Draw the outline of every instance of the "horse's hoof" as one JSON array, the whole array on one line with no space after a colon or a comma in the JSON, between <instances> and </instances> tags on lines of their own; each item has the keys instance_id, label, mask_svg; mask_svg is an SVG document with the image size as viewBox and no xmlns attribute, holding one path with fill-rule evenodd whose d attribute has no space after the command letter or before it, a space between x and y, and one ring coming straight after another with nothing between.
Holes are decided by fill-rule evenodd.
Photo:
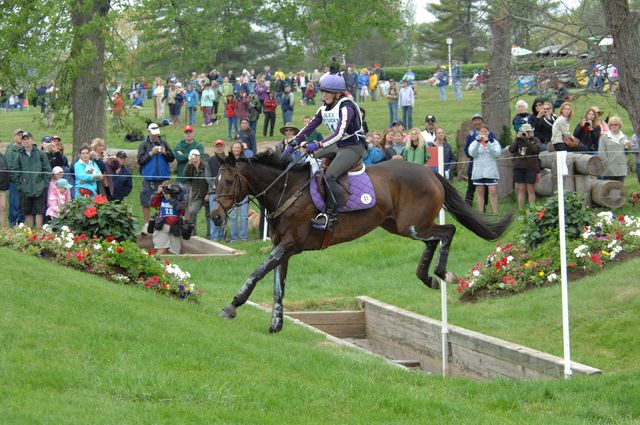
<instances>
[{"instance_id":1,"label":"horse's hoof","mask_svg":"<svg viewBox=\"0 0 640 425\"><path fill-rule=\"evenodd\" d=\"M270 334L277 333L281 331L283 326L282 323L282 321L278 321L278 323L274 324L273 323L269 329L269 332Z\"/></svg>"},{"instance_id":2,"label":"horse's hoof","mask_svg":"<svg viewBox=\"0 0 640 425\"><path fill-rule=\"evenodd\" d=\"M455 273L451 272L447 272L444 280L445 280L446 283L451 284L457 284L459 281L459 279Z\"/></svg>"},{"instance_id":3,"label":"horse's hoof","mask_svg":"<svg viewBox=\"0 0 640 425\"><path fill-rule=\"evenodd\" d=\"M432 289L439 289L440 287L438 280L430 276L429 276L424 279L421 279L422 282L427 286Z\"/></svg>"},{"instance_id":4,"label":"horse's hoof","mask_svg":"<svg viewBox=\"0 0 640 425\"><path fill-rule=\"evenodd\" d=\"M228 305L223 308L221 313L220 314L220 318L225 319L234 319L237 315L236 309L233 305Z\"/></svg>"}]
</instances>

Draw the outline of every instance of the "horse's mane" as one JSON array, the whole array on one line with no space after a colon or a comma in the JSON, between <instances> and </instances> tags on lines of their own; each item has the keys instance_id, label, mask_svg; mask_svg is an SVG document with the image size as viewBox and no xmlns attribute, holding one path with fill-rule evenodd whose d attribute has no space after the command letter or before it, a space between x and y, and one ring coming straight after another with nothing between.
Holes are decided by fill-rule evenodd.
<instances>
[{"instance_id":1,"label":"horse's mane","mask_svg":"<svg viewBox=\"0 0 640 425\"><path fill-rule=\"evenodd\" d=\"M283 170L287 168L291 161L291 157L284 157L279 151L268 149L259 153L250 158L242 159L247 162L269 166ZM307 162L303 162L292 167L291 170L307 170L310 166Z\"/></svg>"}]
</instances>

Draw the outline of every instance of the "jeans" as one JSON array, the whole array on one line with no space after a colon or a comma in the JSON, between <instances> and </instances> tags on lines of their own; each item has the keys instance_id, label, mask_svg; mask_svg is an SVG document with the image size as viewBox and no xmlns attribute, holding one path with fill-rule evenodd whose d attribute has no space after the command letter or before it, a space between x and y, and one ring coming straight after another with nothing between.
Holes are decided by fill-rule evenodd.
<instances>
[{"instance_id":1,"label":"jeans","mask_svg":"<svg viewBox=\"0 0 640 425\"><path fill-rule=\"evenodd\" d=\"M210 220L210 226L209 239L215 241L222 240L224 235L223 234L223 230L224 230L223 226L216 226L212 220ZM214 209L214 202L213 195L210 195L209 200L209 209L210 211Z\"/></svg>"},{"instance_id":2,"label":"jeans","mask_svg":"<svg viewBox=\"0 0 640 425\"><path fill-rule=\"evenodd\" d=\"M273 137L274 128L276 119L276 113L274 112L264 112L265 118L263 129L263 137L266 137L268 128L269 128L269 137Z\"/></svg>"},{"instance_id":3,"label":"jeans","mask_svg":"<svg viewBox=\"0 0 640 425\"><path fill-rule=\"evenodd\" d=\"M9 198L8 219L9 225L14 226L17 224L24 222L24 218L21 212L20 207L20 196L14 183L10 183L9 188Z\"/></svg>"},{"instance_id":4,"label":"jeans","mask_svg":"<svg viewBox=\"0 0 640 425\"><path fill-rule=\"evenodd\" d=\"M188 118L188 124L191 125L195 125L196 123L196 107L189 107L187 108Z\"/></svg>"},{"instance_id":5,"label":"jeans","mask_svg":"<svg viewBox=\"0 0 640 425\"><path fill-rule=\"evenodd\" d=\"M640 164L636 163L635 166L636 164L636 172L638 181L640 184Z\"/></svg>"},{"instance_id":6,"label":"jeans","mask_svg":"<svg viewBox=\"0 0 640 425\"><path fill-rule=\"evenodd\" d=\"M440 101L445 101L446 99L446 86L442 85L444 86L439 86L439 97Z\"/></svg>"},{"instance_id":7,"label":"jeans","mask_svg":"<svg viewBox=\"0 0 640 425\"><path fill-rule=\"evenodd\" d=\"M254 134L258 134L256 132L257 124L257 120L255 121L249 121L249 126L251 130L252 130ZM253 152L256 153L258 152Z\"/></svg>"},{"instance_id":8,"label":"jeans","mask_svg":"<svg viewBox=\"0 0 640 425\"><path fill-rule=\"evenodd\" d=\"M283 119L284 125L285 125L290 122L292 122L293 116L293 110L286 110L288 111L283 111Z\"/></svg>"},{"instance_id":9,"label":"jeans","mask_svg":"<svg viewBox=\"0 0 640 425\"><path fill-rule=\"evenodd\" d=\"M412 114L413 106L402 106L403 123L405 128L410 130L413 126L412 125Z\"/></svg>"},{"instance_id":10,"label":"jeans","mask_svg":"<svg viewBox=\"0 0 640 425\"><path fill-rule=\"evenodd\" d=\"M231 131L233 125L235 131L236 136L238 132L238 122L237 117L233 116L235 117L227 118L228 122L228 140L232 140Z\"/></svg>"},{"instance_id":11,"label":"jeans","mask_svg":"<svg viewBox=\"0 0 640 425\"><path fill-rule=\"evenodd\" d=\"M194 224L192 235L197 235L197 216L200 209L204 206L206 222L210 222L210 209L206 207L206 204L203 198L197 198L195 199L191 199L189 205L189 221Z\"/></svg>"},{"instance_id":12,"label":"jeans","mask_svg":"<svg viewBox=\"0 0 640 425\"><path fill-rule=\"evenodd\" d=\"M205 125L209 125L211 123L212 117L212 107L208 106L207 107L203 106L202 109L204 119L204 123Z\"/></svg>"},{"instance_id":13,"label":"jeans","mask_svg":"<svg viewBox=\"0 0 640 425\"><path fill-rule=\"evenodd\" d=\"M245 241L248 240L248 214L249 206L248 197L246 197L242 200L242 204L238 207L233 208L229 213L229 217L231 221L231 241L236 241L240 239ZM238 211L239 209L240 228L238 234Z\"/></svg>"},{"instance_id":14,"label":"jeans","mask_svg":"<svg viewBox=\"0 0 640 425\"><path fill-rule=\"evenodd\" d=\"M460 81L454 81L453 84L453 88L454 96L455 100L459 102L462 101L462 82Z\"/></svg>"},{"instance_id":15,"label":"jeans","mask_svg":"<svg viewBox=\"0 0 640 425\"><path fill-rule=\"evenodd\" d=\"M390 102L388 103L389 115L389 123L388 127L392 127L393 122L397 121L398 119L398 103L396 102Z\"/></svg>"}]
</instances>

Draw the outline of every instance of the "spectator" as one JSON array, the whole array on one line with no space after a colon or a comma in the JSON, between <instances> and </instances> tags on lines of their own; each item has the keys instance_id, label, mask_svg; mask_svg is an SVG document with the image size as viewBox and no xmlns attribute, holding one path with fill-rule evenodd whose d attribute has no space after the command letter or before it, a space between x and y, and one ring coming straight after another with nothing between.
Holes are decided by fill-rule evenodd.
<instances>
[{"instance_id":1,"label":"spectator","mask_svg":"<svg viewBox=\"0 0 640 425\"><path fill-rule=\"evenodd\" d=\"M288 85L284 87L284 93L281 97L281 106L283 117L283 121L286 125L287 122L292 122L295 102L294 94L292 92L292 86Z\"/></svg>"},{"instance_id":2,"label":"spectator","mask_svg":"<svg viewBox=\"0 0 640 425\"><path fill-rule=\"evenodd\" d=\"M332 57L332 61L329 67L329 70L330 74L336 74L340 72L340 66L337 61L336 58L337 57Z\"/></svg>"},{"instance_id":3,"label":"spectator","mask_svg":"<svg viewBox=\"0 0 640 425\"><path fill-rule=\"evenodd\" d=\"M249 111L250 99L245 89L241 87L240 91L240 95L236 103L236 109L235 113L238 123L243 119L248 119L249 115Z\"/></svg>"},{"instance_id":4,"label":"spectator","mask_svg":"<svg viewBox=\"0 0 640 425\"><path fill-rule=\"evenodd\" d=\"M97 181L97 193L110 197L110 188L111 180L107 176L111 174L112 170L109 169L105 160L107 159L106 146L104 139L98 138L94 138L91 143L90 159L94 161L100 172L105 177Z\"/></svg>"},{"instance_id":5,"label":"spectator","mask_svg":"<svg viewBox=\"0 0 640 425\"><path fill-rule=\"evenodd\" d=\"M383 131L381 145L384 151L386 152L386 150L392 147L393 143L393 132L394 128L388 128ZM390 156L387 156L385 152L385 160L390 159Z\"/></svg>"},{"instance_id":6,"label":"spectator","mask_svg":"<svg viewBox=\"0 0 640 425\"><path fill-rule=\"evenodd\" d=\"M214 89L207 83L204 87L201 98L201 108L202 108L204 124L201 126L205 127L213 125L212 118L213 107L213 103L217 96Z\"/></svg>"},{"instance_id":7,"label":"spectator","mask_svg":"<svg viewBox=\"0 0 640 425\"><path fill-rule=\"evenodd\" d=\"M385 160L384 146L382 146L382 136L378 131L374 131L370 133L369 141L369 145L363 161L365 165L372 165L380 162Z\"/></svg>"},{"instance_id":8,"label":"spectator","mask_svg":"<svg viewBox=\"0 0 640 425\"><path fill-rule=\"evenodd\" d=\"M27 132L21 132L22 144L22 148L17 152L17 157L13 162L9 164L12 172L12 178L20 197L20 207L27 226L39 228L42 227L44 215L46 208L46 193L51 170L48 159L45 154L40 152L37 147L33 142L33 138L31 134Z\"/></svg>"},{"instance_id":9,"label":"spectator","mask_svg":"<svg viewBox=\"0 0 640 425\"><path fill-rule=\"evenodd\" d=\"M318 142L322 140L324 138L317 128L314 131L306 137L306 141L309 142ZM311 116L307 115L303 117L303 128L307 126L312 120Z\"/></svg>"},{"instance_id":10,"label":"spectator","mask_svg":"<svg viewBox=\"0 0 640 425\"><path fill-rule=\"evenodd\" d=\"M388 158L395 160L403 160L404 152L406 148L406 143L402 131L398 129L394 129L391 131L393 144L385 150L385 153Z\"/></svg>"},{"instance_id":11,"label":"spectator","mask_svg":"<svg viewBox=\"0 0 640 425\"><path fill-rule=\"evenodd\" d=\"M112 190L111 199L115 201L122 201L132 192L132 176L130 171L126 166L127 153L123 151L118 151L114 160L113 158L111 167L113 171L112 182Z\"/></svg>"},{"instance_id":12,"label":"spectator","mask_svg":"<svg viewBox=\"0 0 640 425\"><path fill-rule=\"evenodd\" d=\"M399 92L398 105L402 109L402 113L403 117L402 122L406 124L408 128L412 128L412 114L414 103L415 103L414 92L412 88L407 80L402 80L402 87Z\"/></svg>"},{"instance_id":13,"label":"spectator","mask_svg":"<svg viewBox=\"0 0 640 425\"><path fill-rule=\"evenodd\" d=\"M436 136L434 142L431 144L428 143L427 146L443 147L443 152L444 170L445 176L449 181L452 177L452 172L455 162L455 160L452 149L450 145L446 139L446 135L443 128L436 128ZM438 172L438 167L431 167L436 172Z\"/></svg>"},{"instance_id":14,"label":"spectator","mask_svg":"<svg viewBox=\"0 0 640 425\"><path fill-rule=\"evenodd\" d=\"M377 96L378 76L372 69L369 73L369 79L368 88L372 98L372 101L377 101Z\"/></svg>"},{"instance_id":15,"label":"spectator","mask_svg":"<svg viewBox=\"0 0 640 425\"><path fill-rule=\"evenodd\" d=\"M255 136L257 133L257 124L260 115L262 111L262 104L255 93L249 95L250 100L249 101L249 116L248 118L249 122L249 126Z\"/></svg>"},{"instance_id":16,"label":"spectator","mask_svg":"<svg viewBox=\"0 0 640 425\"><path fill-rule=\"evenodd\" d=\"M500 144L496 139L491 137L488 126L482 124L478 130L478 135L468 148L470 156L474 158L472 177L473 184L477 186L478 196L478 201L477 205L480 212L484 212L484 199L485 186L488 190L490 206L493 214L496 215L498 210L498 204L497 185L499 178L498 169L496 159L501 156L501 149Z\"/></svg>"},{"instance_id":17,"label":"spectator","mask_svg":"<svg viewBox=\"0 0 640 425\"><path fill-rule=\"evenodd\" d=\"M64 154L64 147L61 141L60 136L54 135L48 150L47 154L50 164L52 168L57 166L62 167L65 171L65 173L69 171L69 167L68 158Z\"/></svg>"},{"instance_id":18,"label":"spectator","mask_svg":"<svg viewBox=\"0 0 640 425\"><path fill-rule=\"evenodd\" d=\"M525 193L527 196L530 207L534 205L536 200L535 185L540 167L538 155L540 152L540 142L534 135L533 129L530 124L526 123L520 127L518 135L509 148L509 152L514 156L513 166L514 180L517 186L517 200L519 209L523 209L525 202Z\"/></svg>"},{"instance_id":19,"label":"spectator","mask_svg":"<svg viewBox=\"0 0 640 425\"><path fill-rule=\"evenodd\" d=\"M7 192L9 189L10 182L11 180L11 176L8 163L4 154L0 153L0 229L6 228L7 208Z\"/></svg>"},{"instance_id":20,"label":"spectator","mask_svg":"<svg viewBox=\"0 0 640 425\"><path fill-rule=\"evenodd\" d=\"M388 91L386 97L388 103L389 115L389 127L391 127L393 123L398 120L398 102L399 94L398 89L396 83L392 78L389 81Z\"/></svg>"},{"instance_id":21,"label":"spectator","mask_svg":"<svg viewBox=\"0 0 640 425\"><path fill-rule=\"evenodd\" d=\"M420 130L417 128L412 128L409 133L409 138L405 145L405 149L403 153L403 159L408 162L420 165L425 165L428 161L430 157Z\"/></svg>"},{"instance_id":22,"label":"spectator","mask_svg":"<svg viewBox=\"0 0 640 425\"><path fill-rule=\"evenodd\" d=\"M461 102L463 98L462 95L462 69L457 60L452 61L452 70L451 74L453 87L454 97L457 102Z\"/></svg>"},{"instance_id":23,"label":"spectator","mask_svg":"<svg viewBox=\"0 0 640 425\"><path fill-rule=\"evenodd\" d=\"M403 76L402 79L402 80L406 80L409 86L413 86L415 78L416 78L415 74L409 67Z\"/></svg>"},{"instance_id":24,"label":"spectator","mask_svg":"<svg viewBox=\"0 0 640 425\"><path fill-rule=\"evenodd\" d=\"M632 135L632 149L635 165L636 172L638 181L639 184L640 182L640 145L637 134Z\"/></svg>"},{"instance_id":25,"label":"spectator","mask_svg":"<svg viewBox=\"0 0 640 425\"><path fill-rule=\"evenodd\" d=\"M197 215L200 209L204 206L206 222L210 221L210 211L208 207L208 186L205 174L206 165L201 156L201 152L197 149L192 149L189 154L189 163L186 165L184 173L188 180L190 186L189 197L189 220L193 225L192 235L196 235Z\"/></svg>"},{"instance_id":26,"label":"spectator","mask_svg":"<svg viewBox=\"0 0 640 425\"><path fill-rule=\"evenodd\" d=\"M352 66L349 66L346 74L344 78L347 90L352 96L357 94L358 80L358 75Z\"/></svg>"},{"instance_id":27,"label":"spectator","mask_svg":"<svg viewBox=\"0 0 640 425\"><path fill-rule=\"evenodd\" d=\"M307 83L303 98L301 102L302 106L307 105L315 105L315 100L314 100L316 95L315 90L313 83L309 82L310 83Z\"/></svg>"},{"instance_id":28,"label":"spectator","mask_svg":"<svg viewBox=\"0 0 640 425\"><path fill-rule=\"evenodd\" d=\"M369 95L369 91L368 87L369 83L369 77L367 68L362 68L358 77L358 96L359 102L364 102Z\"/></svg>"},{"instance_id":29,"label":"spectator","mask_svg":"<svg viewBox=\"0 0 640 425\"><path fill-rule=\"evenodd\" d=\"M55 192L57 192L56 183L58 180L64 177L64 171L61 167L57 166L52 168L51 175L51 179L50 179L47 191L47 200ZM69 192L69 196L71 200L71 195Z\"/></svg>"},{"instance_id":30,"label":"spectator","mask_svg":"<svg viewBox=\"0 0 640 425\"><path fill-rule=\"evenodd\" d=\"M590 108L587 111L575 129L573 135L580 143L576 149L576 151L583 151L594 154L598 151L601 132L600 122L596 111Z\"/></svg>"},{"instance_id":31,"label":"spectator","mask_svg":"<svg viewBox=\"0 0 640 425\"><path fill-rule=\"evenodd\" d=\"M284 136L282 140L276 146L276 151L283 152L286 147L292 142L294 138L300 131L297 127L292 124L294 123L287 123L279 129L280 133ZM296 157L294 154L293 156L294 160Z\"/></svg>"},{"instance_id":32,"label":"spectator","mask_svg":"<svg viewBox=\"0 0 640 425\"><path fill-rule=\"evenodd\" d=\"M476 185L473 183L472 178L474 163L473 165L474 158L470 155L469 150L470 145L475 141L479 133L480 128L483 124L483 116L478 113L472 116L472 122L473 128L469 133L466 138L464 150L465 154L469 160L467 170L468 182L465 200L470 206L473 204L474 195L476 190ZM494 139L496 138L492 131L490 131L489 138ZM488 197L488 192L483 192L487 194L483 201L483 205L485 205Z\"/></svg>"},{"instance_id":33,"label":"spectator","mask_svg":"<svg viewBox=\"0 0 640 425\"><path fill-rule=\"evenodd\" d=\"M257 147L256 138L255 134L250 127L248 118L245 118L240 121L240 130L238 134L238 139L243 143L244 151L246 157L250 157L257 153ZM252 152L250 153L246 151Z\"/></svg>"},{"instance_id":34,"label":"spectator","mask_svg":"<svg viewBox=\"0 0 640 425\"><path fill-rule=\"evenodd\" d=\"M521 99L517 101L515 106L516 110L516 115L512 121L512 123L515 133L518 134L520 133L520 128L523 124L527 124L534 125L533 119L527 111L528 107L528 103Z\"/></svg>"},{"instance_id":35,"label":"spectator","mask_svg":"<svg viewBox=\"0 0 640 425\"><path fill-rule=\"evenodd\" d=\"M552 132L552 128L556 118L553 112L552 104L545 101L535 114L534 121L534 136L540 140L540 147L541 151L547 150L547 144L551 143ZM538 98L534 103L534 108L537 103L539 103Z\"/></svg>"},{"instance_id":36,"label":"spectator","mask_svg":"<svg viewBox=\"0 0 640 425\"><path fill-rule=\"evenodd\" d=\"M168 181L158 185L155 193L150 200L150 206L158 208L158 213L154 219L154 224L153 239L154 249L161 255L169 252L176 255L181 254L181 240L180 217L183 216L186 207L183 199L185 196L185 190L178 184L169 184Z\"/></svg>"},{"instance_id":37,"label":"spectator","mask_svg":"<svg viewBox=\"0 0 640 425\"><path fill-rule=\"evenodd\" d=\"M553 145L553 150L558 151L567 150L567 147L572 147L576 144L576 140L570 132L569 122L573 113L571 104L568 102L564 102L560 107L560 112L558 117L553 124L551 141Z\"/></svg>"},{"instance_id":38,"label":"spectator","mask_svg":"<svg viewBox=\"0 0 640 425\"><path fill-rule=\"evenodd\" d=\"M160 129L157 123L152 123L148 125L148 135L146 139L138 145L137 159L143 179L140 195L140 202L143 208L144 225L142 233L147 233L147 224L149 221L150 201L154 194L159 193L159 189L162 183L170 177L170 168L169 164L174 161L174 155L167 142L162 139L160 135Z\"/></svg>"},{"instance_id":39,"label":"spectator","mask_svg":"<svg viewBox=\"0 0 640 425\"><path fill-rule=\"evenodd\" d=\"M50 189L47 199L47 207L45 215L48 221L51 221L52 219L59 218L62 206L72 201L70 191L72 187L65 178L60 178L52 182L53 184L53 190Z\"/></svg>"},{"instance_id":40,"label":"spectator","mask_svg":"<svg viewBox=\"0 0 640 425\"><path fill-rule=\"evenodd\" d=\"M133 99L132 103L129 107L129 109L141 109L143 106L143 99L140 94L137 93L137 92L133 94Z\"/></svg>"},{"instance_id":41,"label":"spectator","mask_svg":"<svg viewBox=\"0 0 640 425\"><path fill-rule=\"evenodd\" d=\"M187 124L192 126L196 124L196 115L197 107L199 103L199 97L197 91L195 91L192 83L187 83L186 87L186 91L184 93L184 101L186 105L187 119Z\"/></svg>"},{"instance_id":42,"label":"spectator","mask_svg":"<svg viewBox=\"0 0 640 425\"><path fill-rule=\"evenodd\" d=\"M208 194L209 210L213 210L215 208L214 201L216 179L218 175L221 164L220 160L224 160L225 156L225 152L224 151L225 145L223 140L217 139L214 144L214 154L207 161L205 171L205 175L208 185ZM223 239L223 230L222 226L216 226L211 219L209 225L209 238L214 241L219 241Z\"/></svg>"},{"instance_id":43,"label":"spectator","mask_svg":"<svg viewBox=\"0 0 640 425\"><path fill-rule=\"evenodd\" d=\"M170 81L169 86L169 91L167 97L167 103L169 106L170 114L173 127L177 128L181 111L181 105L183 98L180 88L181 88L180 83L176 83L172 84Z\"/></svg>"},{"instance_id":44,"label":"spectator","mask_svg":"<svg viewBox=\"0 0 640 425\"><path fill-rule=\"evenodd\" d=\"M425 130L421 132L426 145L434 143L436 136L436 117L433 115L427 115L425 118Z\"/></svg>"},{"instance_id":45,"label":"spectator","mask_svg":"<svg viewBox=\"0 0 640 425\"><path fill-rule=\"evenodd\" d=\"M164 107L165 89L164 84L161 78L157 77L154 81L153 97L154 111L154 116L156 120L160 120L164 119Z\"/></svg>"},{"instance_id":46,"label":"spectator","mask_svg":"<svg viewBox=\"0 0 640 425\"><path fill-rule=\"evenodd\" d=\"M269 91L268 96L265 100L263 104L263 110L265 118L263 129L263 137L267 137L267 131L269 128L269 137L273 139L273 134L276 118L276 110L279 102L275 99L273 91Z\"/></svg>"},{"instance_id":47,"label":"spectator","mask_svg":"<svg viewBox=\"0 0 640 425\"><path fill-rule=\"evenodd\" d=\"M257 83L255 89L255 93L257 97L261 104L263 104L265 99L268 97L269 88L267 86L264 78L258 78Z\"/></svg>"},{"instance_id":48,"label":"spectator","mask_svg":"<svg viewBox=\"0 0 640 425\"><path fill-rule=\"evenodd\" d=\"M189 161L189 153L194 149L198 150L201 156L204 156L204 146L196 140L194 138L194 128L190 125L186 125L183 130L184 138L174 147L174 155L176 162L176 171L177 177L176 181L186 187L188 194L189 190L189 179L185 178L185 168Z\"/></svg>"},{"instance_id":49,"label":"spectator","mask_svg":"<svg viewBox=\"0 0 640 425\"><path fill-rule=\"evenodd\" d=\"M445 67L441 66L437 75L437 85L439 89L439 98L441 102L446 100L446 87L448 84L448 73Z\"/></svg>"},{"instance_id":50,"label":"spectator","mask_svg":"<svg viewBox=\"0 0 640 425\"><path fill-rule=\"evenodd\" d=\"M376 74L378 83L377 88L377 97L381 99L382 97L386 95L387 94L383 92L382 87L382 82L386 80L384 71L379 64L375 63L373 67L374 69L374 73Z\"/></svg>"},{"instance_id":51,"label":"spectator","mask_svg":"<svg viewBox=\"0 0 640 425\"><path fill-rule=\"evenodd\" d=\"M97 182L103 179L103 175L98 166L91 158L91 154L90 147L86 144L81 146L79 153L79 160L74 163L74 173L76 181L75 188L75 197L92 197L99 194Z\"/></svg>"},{"instance_id":52,"label":"spectator","mask_svg":"<svg viewBox=\"0 0 640 425\"><path fill-rule=\"evenodd\" d=\"M227 136L228 134L228 140L231 140L231 131L233 125L235 131L234 135L237 135L238 131L238 123L236 115L236 108L237 102L235 99L234 94L227 94L225 101L225 116L227 117L228 127Z\"/></svg>"},{"instance_id":53,"label":"spectator","mask_svg":"<svg viewBox=\"0 0 640 425\"><path fill-rule=\"evenodd\" d=\"M605 167L603 175L604 179L611 180L616 180L624 182L625 178L628 173L628 169L626 156L627 150L632 149L632 142L621 132L622 124L621 119L617 116L612 116L608 121L609 130L600 140L598 154L601 157Z\"/></svg>"},{"instance_id":54,"label":"spectator","mask_svg":"<svg viewBox=\"0 0 640 425\"><path fill-rule=\"evenodd\" d=\"M570 98L569 92L562 81L558 80L556 83L556 99L553 103L553 107L556 108L561 105L569 102ZM561 113L558 114L561 115Z\"/></svg>"},{"instance_id":55,"label":"spectator","mask_svg":"<svg viewBox=\"0 0 640 425\"><path fill-rule=\"evenodd\" d=\"M113 123L116 128L120 128L122 127L125 114L124 101L120 92L116 92L114 95L113 104L113 108L112 113Z\"/></svg>"},{"instance_id":56,"label":"spectator","mask_svg":"<svg viewBox=\"0 0 640 425\"><path fill-rule=\"evenodd\" d=\"M9 226L13 226L24 221L24 217L22 214L20 206L20 195L17 188L17 185L12 176L9 183L9 205L8 222ZM8 145L5 158L9 169L14 169L14 163L18 161L20 148L22 150L22 138L23 130L17 128L13 133L13 143Z\"/></svg>"},{"instance_id":57,"label":"spectator","mask_svg":"<svg viewBox=\"0 0 640 425\"><path fill-rule=\"evenodd\" d=\"M231 238L230 242L235 242L239 240L246 241L248 240L248 217L249 201L247 196L237 204L237 206L231 209L229 216L231 223ZM231 152L237 159L244 158L244 149L242 143L238 141L232 143ZM240 223L238 228L238 218Z\"/></svg>"}]
</instances>

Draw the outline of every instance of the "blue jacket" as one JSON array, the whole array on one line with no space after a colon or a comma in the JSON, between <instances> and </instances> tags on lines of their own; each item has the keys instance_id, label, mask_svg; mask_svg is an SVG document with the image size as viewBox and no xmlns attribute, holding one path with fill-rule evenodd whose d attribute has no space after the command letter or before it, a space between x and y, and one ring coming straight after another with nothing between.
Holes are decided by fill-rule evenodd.
<instances>
[{"instance_id":1,"label":"blue jacket","mask_svg":"<svg viewBox=\"0 0 640 425\"><path fill-rule=\"evenodd\" d=\"M199 102L199 98L198 93L194 90L190 91L185 91L184 94L184 99L187 107L191 108L195 108L198 106Z\"/></svg>"},{"instance_id":2,"label":"blue jacket","mask_svg":"<svg viewBox=\"0 0 640 425\"><path fill-rule=\"evenodd\" d=\"M466 138L464 150L465 155L469 158L467 173L469 177L472 175L473 165L474 158L469 154L469 148L472 142L476 139L477 133L476 129L472 129L468 134ZM496 139L496 137L492 130L489 134L489 139Z\"/></svg>"},{"instance_id":3,"label":"blue jacket","mask_svg":"<svg viewBox=\"0 0 640 425\"><path fill-rule=\"evenodd\" d=\"M363 159L364 165L372 165L382 161L385 159L385 153L380 149L374 146L370 146L367 151Z\"/></svg>"},{"instance_id":4,"label":"blue jacket","mask_svg":"<svg viewBox=\"0 0 640 425\"><path fill-rule=\"evenodd\" d=\"M147 136L146 140L140 143L137 156L137 161L141 168L141 173L147 181L160 181L167 180L170 175L170 168L169 164L174 161L174 155L167 142L160 138L156 146L163 146L165 149L165 154L159 154L150 155L151 149L155 147L148 136Z\"/></svg>"},{"instance_id":5,"label":"blue jacket","mask_svg":"<svg viewBox=\"0 0 640 425\"><path fill-rule=\"evenodd\" d=\"M369 76L367 75L360 74L358 77L358 88L360 89L364 86L368 87L369 83Z\"/></svg>"},{"instance_id":6,"label":"blue jacket","mask_svg":"<svg viewBox=\"0 0 640 425\"><path fill-rule=\"evenodd\" d=\"M132 189L132 176L130 171L124 166L119 173L114 173L111 179L112 183L111 191L112 189L111 200L122 200L131 193Z\"/></svg>"}]
</instances>

